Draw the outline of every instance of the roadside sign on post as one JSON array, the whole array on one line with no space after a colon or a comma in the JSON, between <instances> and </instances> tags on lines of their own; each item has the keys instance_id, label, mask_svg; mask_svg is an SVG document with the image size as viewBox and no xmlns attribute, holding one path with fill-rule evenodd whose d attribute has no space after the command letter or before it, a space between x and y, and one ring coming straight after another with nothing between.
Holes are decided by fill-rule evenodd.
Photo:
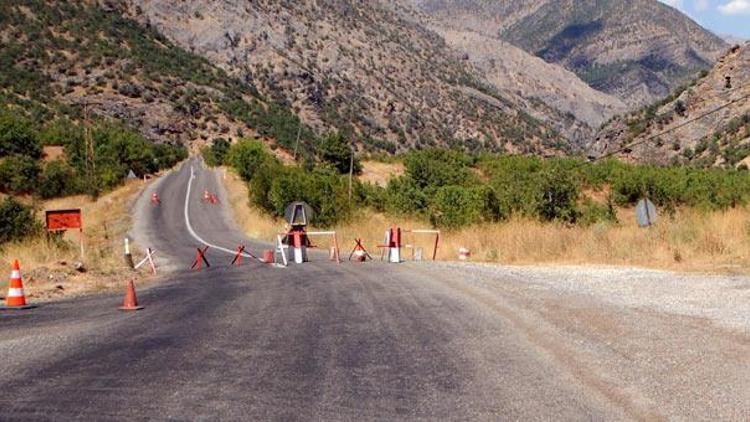
<instances>
[{"instance_id":1,"label":"roadside sign on post","mask_svg":"<svg viewBox=\"0 0 750 422\"><path fill-rule=\"evenodd\" d=\"M80 209L71 209L69 210L49 210L45 212L47 230L51 232L65 231L71 229L78 229L82 230L82 217Z\"/></svg>"},{"instance_id":2,"label":"roadside sign on post","mask_svg":"<svg viewBox=\"0 0 750 422\"><path fill-rule=\"evenodd\" d=\"M85 256L83 240L83 232L82 213L80 209L67 209L65 210L49 210L45 211L45 218L46 228L48 233L63 233L68 230L74 229L78 229L80 232L79 240L80 244L81 257Z\"/></svg>"}]
</instances>

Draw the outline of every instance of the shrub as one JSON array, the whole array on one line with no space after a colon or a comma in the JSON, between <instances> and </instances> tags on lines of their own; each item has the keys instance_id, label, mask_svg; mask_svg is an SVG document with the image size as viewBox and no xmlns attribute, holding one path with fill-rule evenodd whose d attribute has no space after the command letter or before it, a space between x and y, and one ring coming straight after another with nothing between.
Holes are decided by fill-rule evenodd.
<instances>
[{"instance_id":1,"label":"shrub","mask_svg":"<svg viewBox=\"0 0 750 422\"><path fill-rule=\"evenodd\" d=\"M390 213L399 215L420 214L426 210L427 206L427 195L423 192L412 178L404 176L391 179L387 186L385 194L385 210Z\"/></svg>"},{"instance_id":2,"label":"shrub","mask_svg":"<svg viewBox=\"0 0 750 422\"><path fill-rule=\"evenodd\" d=\"M348 184L344 178L332 172L318 169L312 172L308 172L301 168L292 167L290 168L282 168L278 175L272 179L268 192L267 203L271 205L273 214L280 217L284 215L284 211L289 204L296 201L303 201L309 204L315 212L313 222L320 226L329 226L343 220L350 215L350 204L348 198Z\"/></svg>"},{"instance_id":3,"label":"shrub","mask_svg":"<svg viewBox=\"0 0 750 422\"><path fill-rule=\"evenodd\" d=\"M215 167L223 165L225 162L226 156L229 151L231 144L226 140L222 138L217 138L212 142L211 146L203 148L201 152L206 164L211 167Z\"/></svg>"},{"instance_id":4,"label":"shrub","mask_svg":"<svg viewBox=\"0 0 750 422\"><path fill-rule=\"evenodd\" d=\"M41 145L32 127L31 122L20 114L6 110L0 110L0 158L15 154L28 156L34 158L40 158L42 153Z\"/></svg>"},{"instance_id":5,"label":"shrub","mask_svg":"<svg viewBox=\"0 0 750 422\"><path fill-rule=\"evenodd\" d=\"M469 165L472 164L472 159L464 153L452 150L436 149L430 149L411 153L405 158L406 173L416 184L419 188L432 187L439 187L451 185L463 185L472 181L472 175L469 169Z\"/></svg>"},{"instance_id":6,"label":"shrub","mask_svg":"<svg viewBox=\"0 0 750 422\"><path fill-rule=\"evenodd\" d=\"M434 225L450 228L457 228L485 221L494 221L499 217L493 191L488 186L465 187L452 185L439 188L431 203L431 220Z\"/></svg>"},{"instance_id":7,"label":"shrub","mask_svg":"<svg viewBox=\"0 0 750 422\"><path fill-rule=\"evenodd\" d=\"M353 157L354 152L350 144L340 132L328 134L318 142L318 156L320 160L333 166L340 174L348 174L350 170L350 163L353 164L353 170L354 174L360 174L362 170L361 162L358 157Z\"/></svg>"},{"instance_id":8,"label":"shrub","mask_svg":"<svg viewBox=\"0 0 750 422\"><path fill-rule=\"evenodd\" d=\"M571 173L559 167L553 167L542 172L540 182L541 182L540 189L541 196L538 203L538 214L543 220L550 221L560 221L574 223L579 216L579 212L577 208L577 203L580 193L580 187L578 182Z\"/></svg>"},{"instance_id":9,"label":"shrub","mask_svg":"<svg viewBox=\"0 0 750 422\"><path fill-rule=\"evenodd\" d=\"M84 139L84 130L79 126L67 119L58 119L47 125L40 133L38 138L43 145L62 145L64 146L77 143L83 143Z\"/></svg>"},{"instance_id":10,"label":"shrub","mask_svg":"<svg viewBox=\"0 0 750 422\"><path fill-rule=\"evenodd\" d=\"M276 161L276 158L268 152L265 146L261 141L251 140L241 140L229 148L225 161L235 169L243 180L250 181L258 168L263 164L270 161Z\"/></svg>"},{"instance_id":11,"label":"shrub","mask_svg":"<svg viewBox=\"0 0 750 422\"><path fill-rule=\"evenodd\" d=\"M13 155L3 159L0 163L0 189L7 192L16 193L31 193L35 190L40 170L36 160L30 157L22 155Z\"/></svg>"},{"instance_id":12,"label":"shrub","mask_svg":"<svg viewBox=\"0 0 750 422\"><path fill-rule=\"evenodd\" d=\"M35 218L32 209L21 204L11 197L9 197L0 202L0 244L21 239L39 232L41 228L40 224Z\"/></svg>"},{"instance_id":13,"label":"shrub","mask_svg":"<svg viewBox=\"0 0 750 422\"><path fill-rule=\"evenodd\" d=\"M46 164L39 179L38 185L36 189L37 194L46 199L60 197L77 192L76 180L76 176L72 167L64 161L60 160L56 160Z\"/></svg>"}]
</instances>

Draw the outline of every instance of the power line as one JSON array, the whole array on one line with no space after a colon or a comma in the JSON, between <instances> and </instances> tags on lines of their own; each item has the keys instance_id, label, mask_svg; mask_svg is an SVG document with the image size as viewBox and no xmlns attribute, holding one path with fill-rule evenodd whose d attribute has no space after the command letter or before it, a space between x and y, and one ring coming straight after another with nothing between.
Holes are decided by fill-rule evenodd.
<instances>
[{"instance_id":1,"label":"power line","mask_svg":"<svg viewBox=\"0 0 750 422\"><path fill-rule=\"evenodd\" d=\"M714 109L704 113L694 118L688 120L678 125L648 137L644 139L632 142L615 150L594 158L589 161L594 162L607 158L608 158L637 146L648 143L666 134L670 133L720 111L738 102L745 100L750 99L750 94L749 94L730 101ZM665 116L668 113L666 113L657 117Z\"/></svg>"}]
</instances>

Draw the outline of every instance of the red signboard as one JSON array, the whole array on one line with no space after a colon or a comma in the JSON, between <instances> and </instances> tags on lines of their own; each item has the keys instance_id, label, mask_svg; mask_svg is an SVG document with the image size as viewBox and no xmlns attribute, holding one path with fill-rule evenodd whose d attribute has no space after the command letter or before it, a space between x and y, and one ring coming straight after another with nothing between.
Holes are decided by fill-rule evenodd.
<instances>
[{"instance_id":1,"label":"red signboard","mask_svg":"<svg viewBox=\"0 0 750 422\"><path fill-rule=\"evenodd\" d=\"M46 211L46 225L48 231L62 231L72 229L82 229L82 218L80 209L73 209L69 210L52 210Z\"/></svg>"}]
</instances>

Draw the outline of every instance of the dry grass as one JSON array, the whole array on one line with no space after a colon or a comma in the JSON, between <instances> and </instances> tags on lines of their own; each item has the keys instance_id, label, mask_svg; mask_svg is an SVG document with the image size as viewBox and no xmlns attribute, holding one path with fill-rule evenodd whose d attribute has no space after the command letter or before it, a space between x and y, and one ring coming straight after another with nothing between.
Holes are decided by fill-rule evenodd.
<instances>
[{"instance_id":1,"label":"dry grass","mask_svg":"<svg viewBox=\"0 0 750 422\"><path fill-rule=\"evenodd\" d=\"M636 225L632 208L619 210L619 224L602 223L587 227L571 227L525 219L514 219L506 222L481 225L453 232L443 232L438 256L439 260L455 260L461 247L470 249L474 261L522 265L552 264L557 265L602 265L633 266L669 270L750 273L750 210L742 208L719 212L705 213L690 209L680 210L672 217L665 217L654 227L645 230ZM355 244L353 238L363 238L367 249L376 259L381 251L376 246L382 242L386 228L396 225L406 229L430 228L426 222L415 219L395 218L363 210L352 222L336 227L342 255L345 259ZM248 206L247 186L231 172L226 182L234 211L239 223L250 236L271 241L276 232L283 228L283 221L271 219L260 211ZM425 259L431 255L434 238L428 235L405 234L405 243L423 248ZM329 239L315 239L315 243L324 248L331 246Z\"/></svg>"},{"instance_id":2,"label":"dry grass","mask_svg":"<svg viewBox=\"0 0 750 422\"><path fill-rule=\"evenodd\" d=\"M361 182L370 183L381 186L386 186L389 180L393 177L403 175L405 171L404 165L399 162L393 162L389 163L378 161L362 161L362 173L358 178Z\"/></svg>"},{"instance_id":3,"label":"dry grass","mask_svg":"<svg viewBox=\"0 0 750 422\"><path fill-rule=\"evenodd\" d=\"M131 181L124 186L102 197L95 201L86 196L76 196L48 201L40 205L41 210L76 208L82 208L84 228L83 238L85 255L81 256L79 244L80 235L79 231L70 231L64 235L64 242L48 242L45 236L38 237L7 245L0 252L0 268L9 268L11 261L17 259L21 262L27 298L37 301L107 290L122 286L123 279L134 276L125 264L123 257L123 239L131 225L130 208L132 201L144 186L143 181ZM73 262L84 262L87 273L80 273L73 268ZM0 283L3 293L7 280L2 279ZM39 212L39 219L43 218L44 212ZM133 253L137 252L134 246Z\"/></svg>"},{"instance_id":4,"label":"dry grass","mask_svg":"<svg viewBox=\"0 0 750 422\"><path fill-rule=\"evenodd\" d=\"M223 167L220 171L225 172L224 184L226 189L229 202L231 205L235 220L239 226L250 238L269 240L273 239L278 232L283 230L284 224L283 220L279 219L274 219L261 211L251 206L249 200L249 193L247 185L233 170Z\"/></svg>"}]
</instances>

